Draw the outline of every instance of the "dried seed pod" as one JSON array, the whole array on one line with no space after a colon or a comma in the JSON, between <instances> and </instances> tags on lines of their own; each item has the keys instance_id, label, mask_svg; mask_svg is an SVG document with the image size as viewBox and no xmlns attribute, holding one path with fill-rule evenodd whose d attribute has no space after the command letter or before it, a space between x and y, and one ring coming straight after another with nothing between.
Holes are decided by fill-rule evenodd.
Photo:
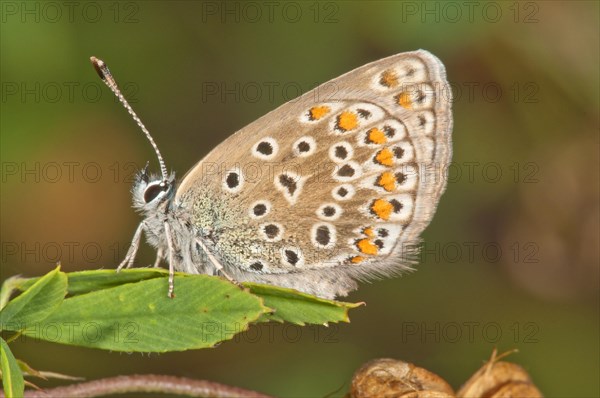
<instances>
[{"instance_id":1,"label":"dried seed pod","mask_svg":"<svg viewBox=\"0 0 600 398\"><path fill-rule=\"evenodd\" d=\"M376 359L365 364L355 372L352 381L350 396L352 398L449 398L455 397L453 390L448 383L437 375L427 370L402 361L391 359Z\"/></svg>"},{"instance_id":2,"label":"dried seed pod","mask_svg":"<svg viewBox=\"0 0 600 398\"><path fill-rule=\"evenodd\" d=\"M543 395L532 382L528 373L521 367L515 364L507 362L499 362L499 359L513 352L513 351L497 356L497 352L495 349L489 361L474 374L460 389L457 393L457 397L466 398L479 398L483 397L496 398L541 398Z\"/></svg>"}]
</instances>

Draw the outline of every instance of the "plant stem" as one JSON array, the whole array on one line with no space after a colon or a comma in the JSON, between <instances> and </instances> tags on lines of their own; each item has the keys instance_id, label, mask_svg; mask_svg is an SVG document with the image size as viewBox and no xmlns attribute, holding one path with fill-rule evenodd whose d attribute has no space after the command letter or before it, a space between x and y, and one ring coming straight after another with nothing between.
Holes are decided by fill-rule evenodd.
<instances>
[{"instance_id":1,"label":"plant stem","mask_svg":"<svg viewBox=\"0 0 600 398\"><path fill-rule=\"evenodd\" d=\"M252 391L208 381L161 375L128 375L108 378L61 387L42 390L26 390L23 398L95 397L112 394L133 393L157 393L174 394L195 397L238 398L273 398L267 395ZM5 397L1 393L0 397Z\"/></svg>"}]
</instances>

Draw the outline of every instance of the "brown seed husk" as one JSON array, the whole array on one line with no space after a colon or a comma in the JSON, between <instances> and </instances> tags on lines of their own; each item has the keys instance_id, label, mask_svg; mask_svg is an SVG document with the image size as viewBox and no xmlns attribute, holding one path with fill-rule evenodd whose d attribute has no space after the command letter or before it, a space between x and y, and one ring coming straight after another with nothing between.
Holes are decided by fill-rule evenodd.
<instances>
[{"instance_id":1,"label":"brown seed husk","mask_svg":"<svg viewBox=\"0 0 600 398\"><path fill-rule=\"evenodd\" d=\"M454 398L454 393L449 384L436 374L407 362L391 359L377 359L367 363L355 372L352 382L350 396L352 398Z\"/></svg>"},{"instance_id":2,"label":"brown seed husk","mask_svg":"<svg viewBox=\"0 0 600 398\"><path fill-rule=\"evenodd\" d=\"M492 358L471 377L460 389L457 393L457 397L464 398L480 398L484 397L495 398L539 398L544 397L532 382L528 373L521 366L511 363L498 361L497 353L495 349Z\"/></svg>"}]
</instances>

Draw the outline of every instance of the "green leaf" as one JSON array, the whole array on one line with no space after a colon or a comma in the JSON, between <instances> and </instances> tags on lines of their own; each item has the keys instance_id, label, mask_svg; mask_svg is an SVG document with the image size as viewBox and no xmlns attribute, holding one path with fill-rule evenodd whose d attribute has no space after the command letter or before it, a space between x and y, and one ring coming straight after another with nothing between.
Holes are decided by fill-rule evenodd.
<instances>
[{"instance_id":1,"label":"green leaf","mask_svg":"<svg viewBox=\"0 0 600 398\"><path fill-rule=\"evenodd\" d=\"M263 315L259 321L271 321L288 322L299 325L312 324L326 324L330 322L349 322L348 310L364 304L365 303L349 303L323 299L294 290L275 286L251 283L244 283L244 286L248 287L251 293L255 294L263 299L266 306L276 310L274 312Z\"/></svg>"},{"instance_id":2,"label":"green leaf","mask_svg":"<svg viewBox=\"0 0 600 398\"><path fill-rule=\"evenodd\" d=\"M29 327L41 321L55 311L64 299L67 292L67 279L66 274L60 271L60 267L58 267L39 279L21 294L9 302L0 312L0 329L17 331Z\"/></svg>"},{"instance_id":3,"label":"green leaf","mask_svg":"<svg viewBox=\"0 0 600 398\"><path fill-rule=\"evenodd\" d=\"M24 330L23 335L59 343L127 352L164 352L211 347L224 340L231 339L234 335L247 329L249 323L255 321L264 313L271 310L263 306L261 299L220 278L203 275L176 275L175 280L175 299L167 298L167 278L153 278L79 295L65 299L58 310L34 327Z\"/></svg>"},{"instance_id":4,"label":"green leaf","mask_svg":"<svg viewBox=\"0 0 600 398\"><path fill-rule=\"evenodd\" d=\"M261 303L262 312L250 316L234 327L226 315L213 300L213 294L207 286L218 282L240 293L239 288L219 278L202 275L176 274L175 289L178 297L170 301L166 299L166 291L168 271L162 269L145 268L125 270L118 273L113 270L100 270L68 273L68 293L74 297L67 298L56 313L36 330L30 329L28 335L62 343L124 351L168 351L211 346L220 340L215 337L199 337L207 341L202 345L190 336L185 336L178 342L170 341L163 345L150 337L169 333L160 331L156 335L152 317L159 316L166 322L186 324L185 314L195 313L194 305L214 305L214 317L207 322L219 323L219 330L203 330L212 335L224 329L229 339L233 332L245 330L248 322L264 322L273 321L294 323L298 325L313 324L326 324L332 322L349 322L348 311L362 304L356 304L322 299L290 289L253 283L243 283L250 290L244 294L253 297ZM148 304L157 301L171 303L184 301L181 306L161 308L160 314L146 314ZM123 333L138 336L135 346L124 341L89 341L102 340L93 333L97 328L103 339L123 339ZM123 300L127 305L115 299L122 292L130 292L134 287L140 291ZM183 280L186 284L193 278L202 278L197 287L180 287ZM206 329L208 324L199 325L203 319L189 321L194 328ZM24 289L36 282L39 277L21 283L17 288ZM150 338L145 345L141 345L141 338L146 339L146 333ZM81 333L92 334L82 338ZM78 339L71 336L79 332ZM145 295L143 301L139 295ZM97 323L100 317L103 323Z\"/></svg>"},{"instance_id":5,"label":"green leaf","mask_svg":"<svg viewBox=\"0 0 600 398\"><path fill-rule=\"evenodd\" d=\"M10 297L15 290L25 290L21 287L34 279L27 279L20 276L13 276L4 281L0 290L0 311L6 306L10 299Z\"/></svg>"},{"instance_id":6,"label":"green leaf","mask_svg":"<svg viewBox=\"0 0 600 398\"><path fill-rule=\"evenodd\" d=\"M4 393L7 398L14 397L22 397L24 390L24 380L23 375L16 360L4 339L0 338L0 368L2 372L2 380Z\"/></svg>"},{"instance_id":7,"label":"green leaf","mask_svg":"<svg viewBox=\"0 0 600 398\"><path fill-rule=\"evenodd\" d=\"M251 283L242 284L249 288L252 293L264 299L265 306L274 309L273 313L266 314L258 321L286 321L300 325L309 324L322 324L330 322L349 322L348 313L349 309L356 308L364 303L350 303L323 299L294 290L270 285ZM151 268L127 269L117 273L113 270L101 270L74 272L67 274L69 283L68 290L70 294L74 295L127 283L156 278L165 278L169 275L167 270ZM25 288L36 279L25 281L19 288Z\"/></svg>"},{"instance_id":8,"label":"green leaf","mask_svg":"<svg viewBox=\"0 0 600 398\"><path fill-rule=\"evenodd\" d=\"M129 269L118 272L115 270L91 270L68 273L68 293L71 295L76 295L118 286L127 283L138 282L144 280L168 276L168 271L160 269L135 268L137 269ZM31 279L22 280L16 285L18 289L22 290L26 289L40 278L31 278Z\"/></svg>"}]
</instances>

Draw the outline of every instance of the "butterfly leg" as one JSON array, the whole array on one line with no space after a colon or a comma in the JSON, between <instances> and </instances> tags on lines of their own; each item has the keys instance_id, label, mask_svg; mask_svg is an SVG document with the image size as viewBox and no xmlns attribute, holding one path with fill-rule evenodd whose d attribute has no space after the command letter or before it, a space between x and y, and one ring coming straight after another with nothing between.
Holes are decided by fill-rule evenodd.
<instances>
[{"instance_id":1,"label":"butterfly leg","mask_svg":"<svg viewBox=\"0 0 600 398\"><path fill-rule=\"evenodd\" d=\"M175 298L174 291L174 248L171 236L170 227L166 221L164 224L166 238L168 246L169 254L169 277L168 282L169 286L168 291L168 298Z\"/></svg>"},{"instance_id":2,"label":"butterfly leg","mask_svg":"<svg viewBox=\"0 0 600 398\"><path fill-rule=\"evenodd\" d=\"M210 262L214 265L218 272L226 278L230 282L240 287L242 285L227 273L225 272L224 268L215 256L211 252L201 239L196 239L196 241L200 246L207 256Z\"/></svg>"},{"instance_id":3,"label":"butterfly leg","mask_svg":"<svg viewBox=\"0 0 600 398\"><path fill-rule=\"evenodd\" d=\"M163 257L163 248L161 247L160 246L157 250L157 256L153 266L153 268L158 268L160 267L160 263Z\"/></svg>"},{"instance_id":4,"label":"butterfly leg","mask_svg":"<svg viewBox=\"0 0 600 398\"><path fill-rule=\"evenodd\" d=\"M145 222L141 222L136 230L129 248L125 258L120 264L117 269L117 272L121 270L123 267L130 268L133 264L141 239L141 235L145 226Z\"/></svg>"}]
</instances>

